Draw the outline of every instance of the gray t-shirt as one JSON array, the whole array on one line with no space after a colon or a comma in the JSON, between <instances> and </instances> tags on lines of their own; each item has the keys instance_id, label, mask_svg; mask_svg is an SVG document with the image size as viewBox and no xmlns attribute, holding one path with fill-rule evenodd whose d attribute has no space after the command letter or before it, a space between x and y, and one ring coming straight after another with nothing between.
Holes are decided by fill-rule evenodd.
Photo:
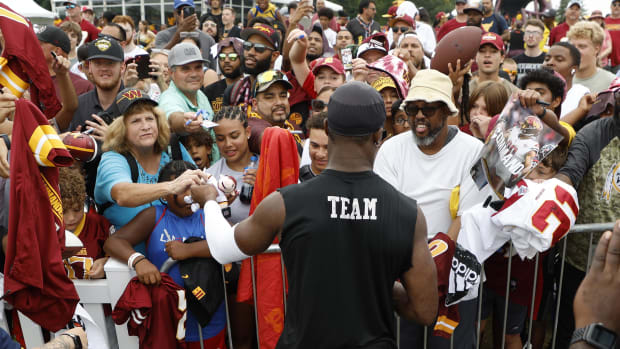
<instances>
[{"instance_id":1,"label":"gray t-shirt","mask_svg":"<svg viewBox=\"0 0 620 349\"><path fill-rule=\"evenodd\" d=\"M201 31L194 30L199 33L199 38L200 46L203 58L210 62L206 65L212 69L216 69L215 59L212 58L210 54L212 44L215 45L215 42L213 38L207 34ZM155 47L159 49L163 49L173 37L176 31L176 26L173 26L163 31L161 31L156 35L155 42Z\"/></svg>"},{"instance_id":2,"label":"gray t-shirt","mask_svg":"<svg viewBox=\"0 0 620 349\"><path fill-rule=\"evenodd\" d=\"M225 158L222 158L206 170L210 175L215 175L218 180L220 174L228 175L232 177L236 180L237 184L237 190L240 190L243 183L243 172L238 172L231 169L227 166ZM250 206L249 204L243 204L238 198L230 205L231 211L231 216L228 220L230 224L235 224L241 221L249 216Z\"/></svg>"},{"instance_id":3,"label":"gray t-shirt","mask_svg":"<svg viewBox=\"0 0 620 349\"><path fill-rule=\"evenodd\" d=\"M590 77L585 79L574 77L573 80L573 84L580 84L585 86L589 89L591 93L598 93L608 89L611 83L615 79L615 75L601 68L597 68L596 73Z\"/></svg>"}]
</instances>

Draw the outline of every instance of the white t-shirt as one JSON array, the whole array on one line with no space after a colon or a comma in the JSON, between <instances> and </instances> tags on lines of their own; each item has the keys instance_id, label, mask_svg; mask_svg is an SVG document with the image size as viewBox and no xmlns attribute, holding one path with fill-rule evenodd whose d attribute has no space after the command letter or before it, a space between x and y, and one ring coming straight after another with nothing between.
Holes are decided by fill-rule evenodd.
<instances>
[{"instance_id":1,"label":"white t-shirt","mask_svg":"<svg viewBox=\"0 0 620 349\"><path fill-rule=\"evenodd\" d=\"M561 117L563 117L570 112L574 111L578 107L581 97L587 94L591 91L586 87L580 84L573 84L571 88L567 91L565 99L561 106Z\"/></svg>"},{"instance_id":2,"label":"white t-shirt","mask_svg":"<svg viewBox=\"0 0 620 349\"><path fill-rule=\"evenodd\" d=\"M414 142L412 132L408 131L388 139L381 147L377 155L374 166L374 171L401 192L417 201L426 218L428 237L432 237L439 232L447 232L452 222L449 206L452 191L455 187L460 186L460 195L458 215L475 204L483 202L491 193L488 186L479 191L471 177L470 170L478 158L483 146L482 142L460 131L438 153L431 155L424 154Z\"/></svg>"},{"instance_id":3,"label":"white t-shirt","mask_svg":"<svg viewBox=\"0 0 620 349\"><path fill-rule=\"evenodd\" d=\"M148 52L141 48L137 46L134 46L136 47L132 50L124 53L124 60L126 61L138 55L148 55Z\"/></svg>"},{"instance_id":4,"label":"white t-shirt","mask_svg":"<svg viewBox=\"0 0 620 349\"><path fill-rule=\"evenodd\" d=\"M324 30L324 34L327 40L331 47L334 47L335 43L336 45L336 40L337 34L334 30L328 27L328 28Z\"/></svg>"}]
</instances>

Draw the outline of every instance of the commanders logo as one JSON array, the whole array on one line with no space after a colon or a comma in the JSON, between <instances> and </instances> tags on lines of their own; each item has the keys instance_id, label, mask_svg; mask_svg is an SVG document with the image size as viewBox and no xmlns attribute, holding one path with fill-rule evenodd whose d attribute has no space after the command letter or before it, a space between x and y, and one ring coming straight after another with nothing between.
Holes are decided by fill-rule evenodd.
<instances>
[{"instance_id":1,"label":"commanders logo","mask_svg":"<svg viewBox=\"0 0 620 349\"><path fill-rule=\"evenodd\" d=\"M614 190L618 193L620 193L620 162L616 163L617 164L612 165L606 177L606 179L603 192L601 196L601 200L604 200L609 203L610 199L611 201L612 190Z\"/></svg>"},{"instance_id":2,"label":"commanders logo","mask_svg":"<svg viewBox=\"0 0 620 349\"><path fill-rule=\"evenodd\" d=\"M196 297L197 300L201 300L206 294L203 289L199 286L198 286L192 290L192 294Z\"/></svg>"},{"instance_id":3,"label":"commanders logo","mask_svg":"<svg viewBox=\"0 0 620 349\"><path fill-rule=\"evenodd\" d=\"M100 52L101 51L106 51L111 47L111 43L109 40L105 39L99 39L101 40L97 40L94 44Z\"/></svg>"}]
</instances>

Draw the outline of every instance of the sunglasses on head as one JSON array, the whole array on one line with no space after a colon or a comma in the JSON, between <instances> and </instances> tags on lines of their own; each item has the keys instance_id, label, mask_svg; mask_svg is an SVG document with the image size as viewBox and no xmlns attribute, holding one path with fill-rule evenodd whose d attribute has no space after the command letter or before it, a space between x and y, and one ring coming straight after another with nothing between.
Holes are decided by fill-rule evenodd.
<instances>
[{"instance_id":1,"label":"sunglasses on head","mask_svg":"<svg viewBox=\"0 0 620 349\"><path fill-rule=\"evenodd\" d=\"M264 52L267 50L274 51L276 50L263 44L257 43L253 43L247 41L243 43L243 47L244 51L249 51L253 48L259 54Z\"/></svg>"},{"instance_id":2,"label":"sunglasses on head","mask_svg":"<svg viewBox=\"0 0 620 349\"><path fill-rule=\"evenodd\" d=\"M65 8L68 9L72 9L77 7L77 5L73 4L69 4L65 5Z\"/></svg>"},{"instance_id":3,"label":"sunglasses on head","mask_svg":"<svg viewBox=\"0 0 620 349\"><path fill-rule=\"evenodd\" d=\"M317 111L318 112L322 111L327 107L327 103L321 100L315 99L311 101L311 107L313 111Z\"/></svg>"},{"instance_id":4,"label":"sunglasses on head","mask_svg":"<svg viewBox=\"0 0 620 349\"><path fill-rule=\"evenodd\" d=\"M221 53L220 52L219 57L221 60L225 60L227 58L231 60L232 61L236 61L238 57L238 54L236 53Z\"/></svg>"},{"instance_id":5,"label":"sunglasses on head","mask_svg":"<svg viewBox=\"0 0 620 349\"><path fill-rule=\"evenodd\" d=\"M392 30L394 33L398 33L400 31L402 33L404 33L410 30L410 28L405 26L394 26L393 25Z\"/></svg>"},{"instance_id":6,"label":"sunglasses on head","mask_svg":"<svg viewBox=\"0 0 620 349\"><path fill-rule=\"evenodd\" d=\"M431 117L436 114L437 110L438 110L442 107L438 106L433 106L427 105L421 108L414 104L407 104L404 109L405 113L410 117L414 117L417 116L419 111L422 111L422 114L426 117Z\"/></svg>"}]
</instances>

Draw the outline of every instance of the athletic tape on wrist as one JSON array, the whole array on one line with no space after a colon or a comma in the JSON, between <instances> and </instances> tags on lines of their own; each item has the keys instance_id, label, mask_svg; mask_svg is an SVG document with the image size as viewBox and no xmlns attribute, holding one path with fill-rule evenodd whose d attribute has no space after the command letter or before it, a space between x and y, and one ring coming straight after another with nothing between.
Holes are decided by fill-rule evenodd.
<instances>
[{"instance_id":1,"label":"athletic tape on wrist","mask_svg":"<svg viewBox=\"0 0 620 349\"><path fill-rule=\"evenodd\" d=\"M206 237L212 257L221 264L226 264L245 259L249 257L240 250L236 243L234 234L235 226L232 228L222 214L221 208L217 202L212 200L205 203L204 210L205 231Z\"/></svg>"},{"instance_id":2,"label":"athletic tape on wrist","mask_svg":"<svg viewBox=\"0 0 620 349\"><path fill-rule=\"evenodd\" d=\"M138 252L135 252L128 258L127 263L128 267L133 270L134 268L133 264L134 264L135 259L141 256L144 257L144 255Z\"/></svg>"}]
</instances>

